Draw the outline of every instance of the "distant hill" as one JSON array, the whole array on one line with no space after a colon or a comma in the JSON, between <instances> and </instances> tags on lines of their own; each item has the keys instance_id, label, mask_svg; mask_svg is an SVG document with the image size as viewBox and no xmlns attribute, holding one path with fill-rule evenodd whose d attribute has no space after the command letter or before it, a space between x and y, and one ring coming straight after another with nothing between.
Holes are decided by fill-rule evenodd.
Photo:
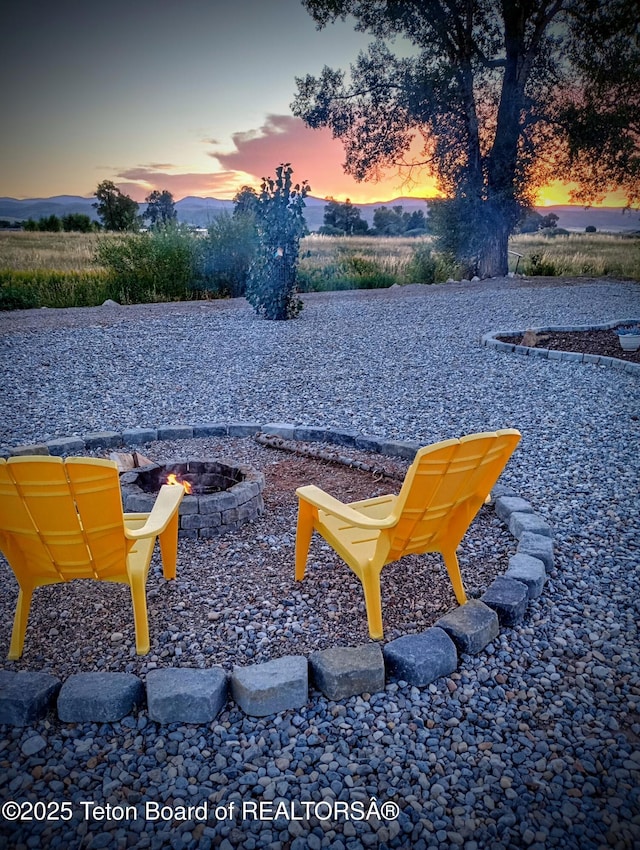
<instances>
[{"instance_id":1,"label":"distant hill","mask_svg":"<svg viewBox=\"0 0 640 850\"><path fill-rule=\"evenodd\" d=\"M585 208L578 206L563 205L537 208L541 214L555 213L559 218L558 225L571 231L583 231L587 225L595 226L598 231L619 232L640 230L640 210L626 212L621 208ZM62 195L49 198L40 198L19 200L0 196L0 218L20 222L31 218L36 220L54 214L61 217L70 213L83 213L97 221L96 209L92 206L96 199L77 196ZM230 200L189 196L176 202L179 222L206 227L212 219L223 211L232 212L234 203ZM429 201L406 197L400 197L388 201L353 205L360 209L362 217L372 226L375 209L383 205L389 207L400 205L409 213L419 210L427 212ZM322 226L326 200L310 196L306 200L305 218L310 231L316 231ZM141 211L146 206L142 202Z\"/></svg>"},{"instance_id":2,"label":"distant hill","mask_svg":"<svg viewBox=\"0 0 640 850\"><path fill-rule=\"evenodd\" d=\"M543 215L554 213L559 217L558 226L571 231L583 231L589 225L595 226L598 231L614 232L635 231L640 231L640 211L636 209L627 211L622 208L597 207L585 208L580 206L564 205L537 208L537 211Z\"/></svg>"}]
</instances>

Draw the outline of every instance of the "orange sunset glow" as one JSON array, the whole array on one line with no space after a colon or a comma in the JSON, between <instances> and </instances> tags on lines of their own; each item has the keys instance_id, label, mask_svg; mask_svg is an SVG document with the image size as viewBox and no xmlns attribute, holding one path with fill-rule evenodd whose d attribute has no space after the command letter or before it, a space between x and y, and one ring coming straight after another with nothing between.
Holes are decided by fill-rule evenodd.
<instances>
[{"instance_id":1,"label":"orange sunset glow","mask_svg":"<svg viewBox=\"0 0 640 850\"><path fill-rule=\"evenodd\" d=\"M319 73L324 65L346 69L369 44L369 35L355 31L349 21L319 31L299 0L279 0L275 16L272 3L237 0L232 4L195 0L162 5L162 14L149 15L147 5L114 0L107 4L71 4L64 0L38 9L38 26L34 28L29 4L9 3L3 11L5 67L18 69L2 92L3 156L0 162L0 196L15 198L44 198L60 195L91 196L100 182L108 179L141 204L152 190L169 190L176 201L189 196L230 200L243 185L258 187L262 177L272 175L279 162L291 162L296 180L308 180L312 196L360 203L385 202L398 197L430 198L438 195L435 180L424 170L390 169L378 179L360 183L343 171L344 149L328 130L311 130L290 113L298 76ZM570 187L555 183L539 189L539 205L570 204ZM603 205L624 206L623 196L613 192L602 201ZM407 159L420 152L418 140ZM276 60L274 44L282 46Z\"/></svg>"}]
</instances>

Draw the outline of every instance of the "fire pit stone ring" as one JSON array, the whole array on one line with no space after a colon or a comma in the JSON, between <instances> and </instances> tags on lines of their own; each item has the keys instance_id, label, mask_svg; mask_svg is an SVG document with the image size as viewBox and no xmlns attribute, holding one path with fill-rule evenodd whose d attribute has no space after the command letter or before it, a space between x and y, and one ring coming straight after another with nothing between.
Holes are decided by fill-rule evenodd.
<instances>
[{"instance_id":1,"label":"fire pit stone ring","mask_svg":"<svg viewBox=\"0 0 640 850\"><path fill-rule=\"evenodd\" d=\"M184 460L172 460L142 467L121 474L120 479L124 511L134 513L151 511L158 491L170 475L175 477L175 486L184 486L187 490L180 506L179 536L190 538L210 538L226 532L236 530L246 521L254 520L264 512L263 491L265 480L264 474L245 464L237 464L232 461L195 458Z\"/></svg>"}]
</instances>

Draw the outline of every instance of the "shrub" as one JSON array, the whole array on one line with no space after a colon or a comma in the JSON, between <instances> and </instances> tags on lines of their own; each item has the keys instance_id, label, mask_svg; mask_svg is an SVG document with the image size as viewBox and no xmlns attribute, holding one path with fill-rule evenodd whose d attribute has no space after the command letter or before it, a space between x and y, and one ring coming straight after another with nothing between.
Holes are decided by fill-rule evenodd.
<instances>
[{"instance_id":1,"label":"shrub","mask_svg":"<svg viewBox=\"0 0 640 850\"><path fill-rule=\"evenodd\" d=\"M543 254L531 254L525 261L525 273L534 276L557 276L559 272L554 263Z\"/></svg>"},{"instance_id":2,"label":"shrub","mask_svg":"<svg viewBox=\"0 0 640 850\"><path fill-rule=\"evenodd\" d=\"M587 233L595 233L597 232L597 228L593 225L590 225L586 226L585 231Z\"/></svg>"},{"instance_id":3,"label":"shrub","mask_svg":"<svg viewBox=\"0 0 640 850\"><path fill-rule=\"evenodd\" d=\"M95 261L107 269L112 298L123 303L136 303L153 301L179 300L190 296L195 275L195 253L194 238L178 227L168 226L145 234L129 234L119 238L100 241L97 247Z\"/></svg>"},{"instance_id":4,"label":"shrub","mask_svg":"<svg viewBox=\"0 0 640 850\"><path fill-rule=\"evenodd\" d=\"M107 275L103 270L61 271L45 269L35 270L0 270L0 309L7 310L41 307L66 307L95 306L103 303L106 298L113 297Z\"/></svg>"},{"instance_id":5,"label":"shrub","mask_svg":"<svg viewBox=\"0 0 640 850\"><path fill-rule=\"evenodd\" d=\"M247 298L258 314L270 320L284 320L294 317L301 309L302 303L296 294L296 278L300 240L306 232L306 225L303 215L304 199L310 189L307 183L293 185L291 177L293 170L288 162L276 167L276 179L264 178L255 206L256 228L258 243L256 256L251 267L247 283Z\"/></svg>"},{"instance_id":6,"label":"shrub","mask_svg":"<svg viewBox=\"0 0 640 850\"><path fill-rule=\"evenodd\" d=\"M300 290L304 292L356 289L367 289L388 288L396 282L396 275L384 270L377 260L343 252L337 261L320 266L299 270L299 282Z\"/></svg>"},{"instance_id":7,"label":"shrub","mask_svg":"<svg viewBox=\"0 0 640 850\"><path fill-rule=\"evenodd\" d=\"M406 276L407 282L412 282L430 284L435 283L437 266L436 261L432 254L430 246L424 245L419 245L415 250L412 258L407 267Z\"/></svg>"},{"instance_id":8,"label":"shrub","mask_svg":"<svg viewBox=\"0 0 640 850\"><path fill-rule=\"evenodd\" d=\"M62 217L61 221L62 227L65 232L76 232L89 233L94 230L94 223L88 215L77 213L71 213Z\"/></svg>"},{"instance_id":9,"label":"shrub","mask_svg":"<svg viewBox=\"0 0 640 850\"><path fill-rule=\"evenodd\" d=\"M250 268L256 254L257 240L254 215L247 213L232 216L224 212L217 216L209 227L207 238L198 241L196 250L197 286L206 291L233 297L240 297L246 295L246 286Z\"/></svg>"},{"instance_id":10,"label":"shrub","mask_svg":"<svg viewBox=\"0 0 640 850\"><path fill-rule=\"evenodd\" d=\"M21 309L31 309L39 306L35 293L23 287L9 284L0 286L0 310L5 311Z\"/></svg>"}]
</instances>

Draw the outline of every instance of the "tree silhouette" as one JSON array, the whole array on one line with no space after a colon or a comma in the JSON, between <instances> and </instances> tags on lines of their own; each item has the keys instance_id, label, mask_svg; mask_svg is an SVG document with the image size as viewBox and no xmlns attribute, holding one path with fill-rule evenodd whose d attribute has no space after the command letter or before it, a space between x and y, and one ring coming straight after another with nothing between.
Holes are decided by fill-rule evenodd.
<instances>
[{"instance_id":1,"label":"tree silhouette","mask_svg":"<svg viewBox=\"0 0 640 850\"><path fill-rule=\"evenodd\" d=\"M324 211L323 226L319 229L320 234L333 235L343 235L352 236L366 233L368 229L368 223L361 218L360 210L351 203L349 198L343 203L328 197Z\"/></svg>"},{"instance_id":2,"label":"tree silhouette","mask_svg":"<svg viewBox=\"0 0 640 850\"><path fill-rule=\"evenodd\" d=\"M553 178L576 181L576 198L592 202L609 188L622 188L630 204L640 199L640 55L637 0L420 0L303 0L319 28L349 15L355 17L356 29L370 33L376 40L354 61L349 79L343 71L324 68L319 77L297 78L298 93L291 109L311 127L329 127L345 146L347 172L361 180L376 177L384 167L425 168L435 175L450 207L433 219L455 224L455 240L446 235L456 257L484 277L507 273L507 239L526 207L533 205L537 189ZM411 157L412 141L421 138L423 156ZM393 39L404 39L402 52L394 53L390 46Z\"/></svg>"},{"instance_id":3,"label":"tree silhouette","mask_svg":"<svg viewBox=\"0 0 640 850\"><path fill-rule=\"evenodd\" d=\"M98 202L93 204L106 230L123 231L137 230L139 224L138 209L138 204L127 195L123 194L112 181L103 181L98 186L95 193Z\"/></svg>"},{"instance_id":4,"label":"tree silhouette","mask_svg":"<svg viewBox=\"0 0 640 850\"><path fill-rule=\"evenodd\" d=\"M144 216L144 218L149 220L151 228L155 228L175 223L177 220L177 213L174 200L172 193L167 190L158 191L154 190L145 199L147 206Z\"/></svg>"}]
</instances>

